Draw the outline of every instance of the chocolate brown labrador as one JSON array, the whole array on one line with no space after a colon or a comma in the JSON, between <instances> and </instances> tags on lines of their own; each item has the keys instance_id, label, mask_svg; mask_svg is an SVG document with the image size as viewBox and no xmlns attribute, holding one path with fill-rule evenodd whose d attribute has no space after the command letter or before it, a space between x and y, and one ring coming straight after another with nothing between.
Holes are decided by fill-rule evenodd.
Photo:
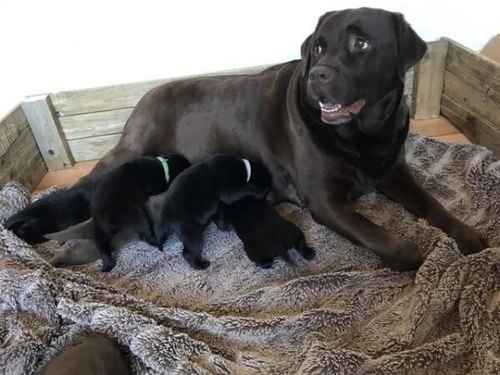
<instances>
[{"instance_id":1,"label":"chocolate brown labrador","mask_svg":"<svg viewBox=\"0 0 500 375\"><path fill-rule=\"evenodd\" d=\"M329 12L321 17L313 33L305 39L301 49L302 58L274 66L258 74L191 79L164 84L148 92L139 102L129 118L119 143L101 160L92 173L71 189L59 195L57 205L47 199L33 209L28 208L10 218L6 224L24 239L40 240L44 233L55 232L82 220L94 181L102 173L137 156L179 152L193 163L216 153L234 154L240 157L261 160L271 172L273 179L273 198L275 202L289 201L308 207L314 219L379 255L390 267L402 270L417 268L423 259L416 245L373 223L355 211L353 202L361 194L376 189L401 204L414 214L427 220L453 237L465 254L474 253L488 246L477 231L454 217L434 198L417 184L405 161L404 145L409 127L408 109L403 98L404 73L422 58L426 51L426 45L400 14L377 9L362 8ZM66 207L64 212L55 209L62 204Z\"/></svg>"}]
</instances>

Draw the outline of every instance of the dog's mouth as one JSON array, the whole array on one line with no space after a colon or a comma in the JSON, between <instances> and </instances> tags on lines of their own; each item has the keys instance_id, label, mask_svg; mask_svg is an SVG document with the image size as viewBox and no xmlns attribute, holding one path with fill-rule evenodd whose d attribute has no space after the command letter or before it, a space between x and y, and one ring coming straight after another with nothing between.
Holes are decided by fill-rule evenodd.
<instances>
[{"instance_id":1,"label":"dog's mouth","mask_svg":"<svg viewBox=\"0 0 500 375\"><path fill-rule=\"evenodd\" d=\"M357 115L365 105L365 99L361 99L348 106L326 102L319 101L318 103L321 111L321 121L327 124L335 125L347 122L351 120L352 115Z\"/></svg>"}]
</instances>

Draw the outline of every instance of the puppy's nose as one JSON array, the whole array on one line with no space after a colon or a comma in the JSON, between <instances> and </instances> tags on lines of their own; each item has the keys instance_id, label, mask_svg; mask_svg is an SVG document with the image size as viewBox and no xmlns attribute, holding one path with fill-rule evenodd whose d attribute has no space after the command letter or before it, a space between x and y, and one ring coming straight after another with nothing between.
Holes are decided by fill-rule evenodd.
<instances>
[{"instance_id":1,"label":"puppy's nose","mask_svg":"<svg viewBox=\"0 0 500 375\"><path fill-rule=\"evenodd\" d=\"M316 81L320 83L327 83L332 80L333 76L333 71L331 68L323 66L317 66L312 68L309 74L309 79L312 81Z\"/></svg>"}]
</instances>

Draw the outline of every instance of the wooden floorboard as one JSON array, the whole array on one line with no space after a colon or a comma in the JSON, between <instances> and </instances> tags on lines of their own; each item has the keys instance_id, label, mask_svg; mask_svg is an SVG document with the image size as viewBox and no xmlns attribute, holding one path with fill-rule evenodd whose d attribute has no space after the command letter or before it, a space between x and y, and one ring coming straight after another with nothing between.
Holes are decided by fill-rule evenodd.
<instances>
[{"instance_id":1,"label":"wooden floorboard","mask_svg":"<svg viewBox=\"0 0 500 375\"><path fill-rule=\"evenodd\" d=\"M419 134L437 139L444 142L453 143L470 143L466 137L445 118L441 117L436 119L426 120L411 121L410 128L410 132ZM47 173L35 190L35 193L46 189L52 186L56 186L60 187L69 186L76 182L80 178L90 172L98 161L88 161L75 164L72 168Z\"/></svg>"}]
</instances>

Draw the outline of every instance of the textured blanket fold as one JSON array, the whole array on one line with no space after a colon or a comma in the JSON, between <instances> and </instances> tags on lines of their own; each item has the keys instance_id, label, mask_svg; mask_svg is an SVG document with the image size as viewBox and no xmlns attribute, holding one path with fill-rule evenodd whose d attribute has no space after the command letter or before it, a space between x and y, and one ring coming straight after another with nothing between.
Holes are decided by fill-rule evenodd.
<instances>
[{"instance_id":1,"label":"textured blanket fold","mask_svg":"<svg viewBox=\"0 0 500 375\"><path fill-rule=\"evenodd\" d=\"M33 374L82 334L95 331L117 340L128 352L133 371L141 374L500 374L500 163L486 148L470 145L450 145L413 135L407 142L407 160L420 183L458 217L475 227L488 238L491 248L467 257L460 253L454 241L422 219L417 219L398 205L377 194L366 195L357 204L358 211L376 223L416 243L427 258L418 272L397 273L387 269L374 254L314 222L307 211L290 205L281 206L281 213L303 229L309 242L317 251L317 259L307 263L294 253L297 266L291 267L279 259L270 270L259 269L246 258L240 242L234 233L218 232L214 225L207 228L204 254L212 263L207 271L192 271L181 256L181 244L174 238L170 239L162 253L142 242L128 243L117 255L117 266L109 275L99 272L100 262L69 268L54 268L46 261L61 248L55 241L34 247L25 243L1 225L7 217L28 204L30 195L17 183L9 183L0 191L0 374Z\"/></svg>"}]
</instances>

